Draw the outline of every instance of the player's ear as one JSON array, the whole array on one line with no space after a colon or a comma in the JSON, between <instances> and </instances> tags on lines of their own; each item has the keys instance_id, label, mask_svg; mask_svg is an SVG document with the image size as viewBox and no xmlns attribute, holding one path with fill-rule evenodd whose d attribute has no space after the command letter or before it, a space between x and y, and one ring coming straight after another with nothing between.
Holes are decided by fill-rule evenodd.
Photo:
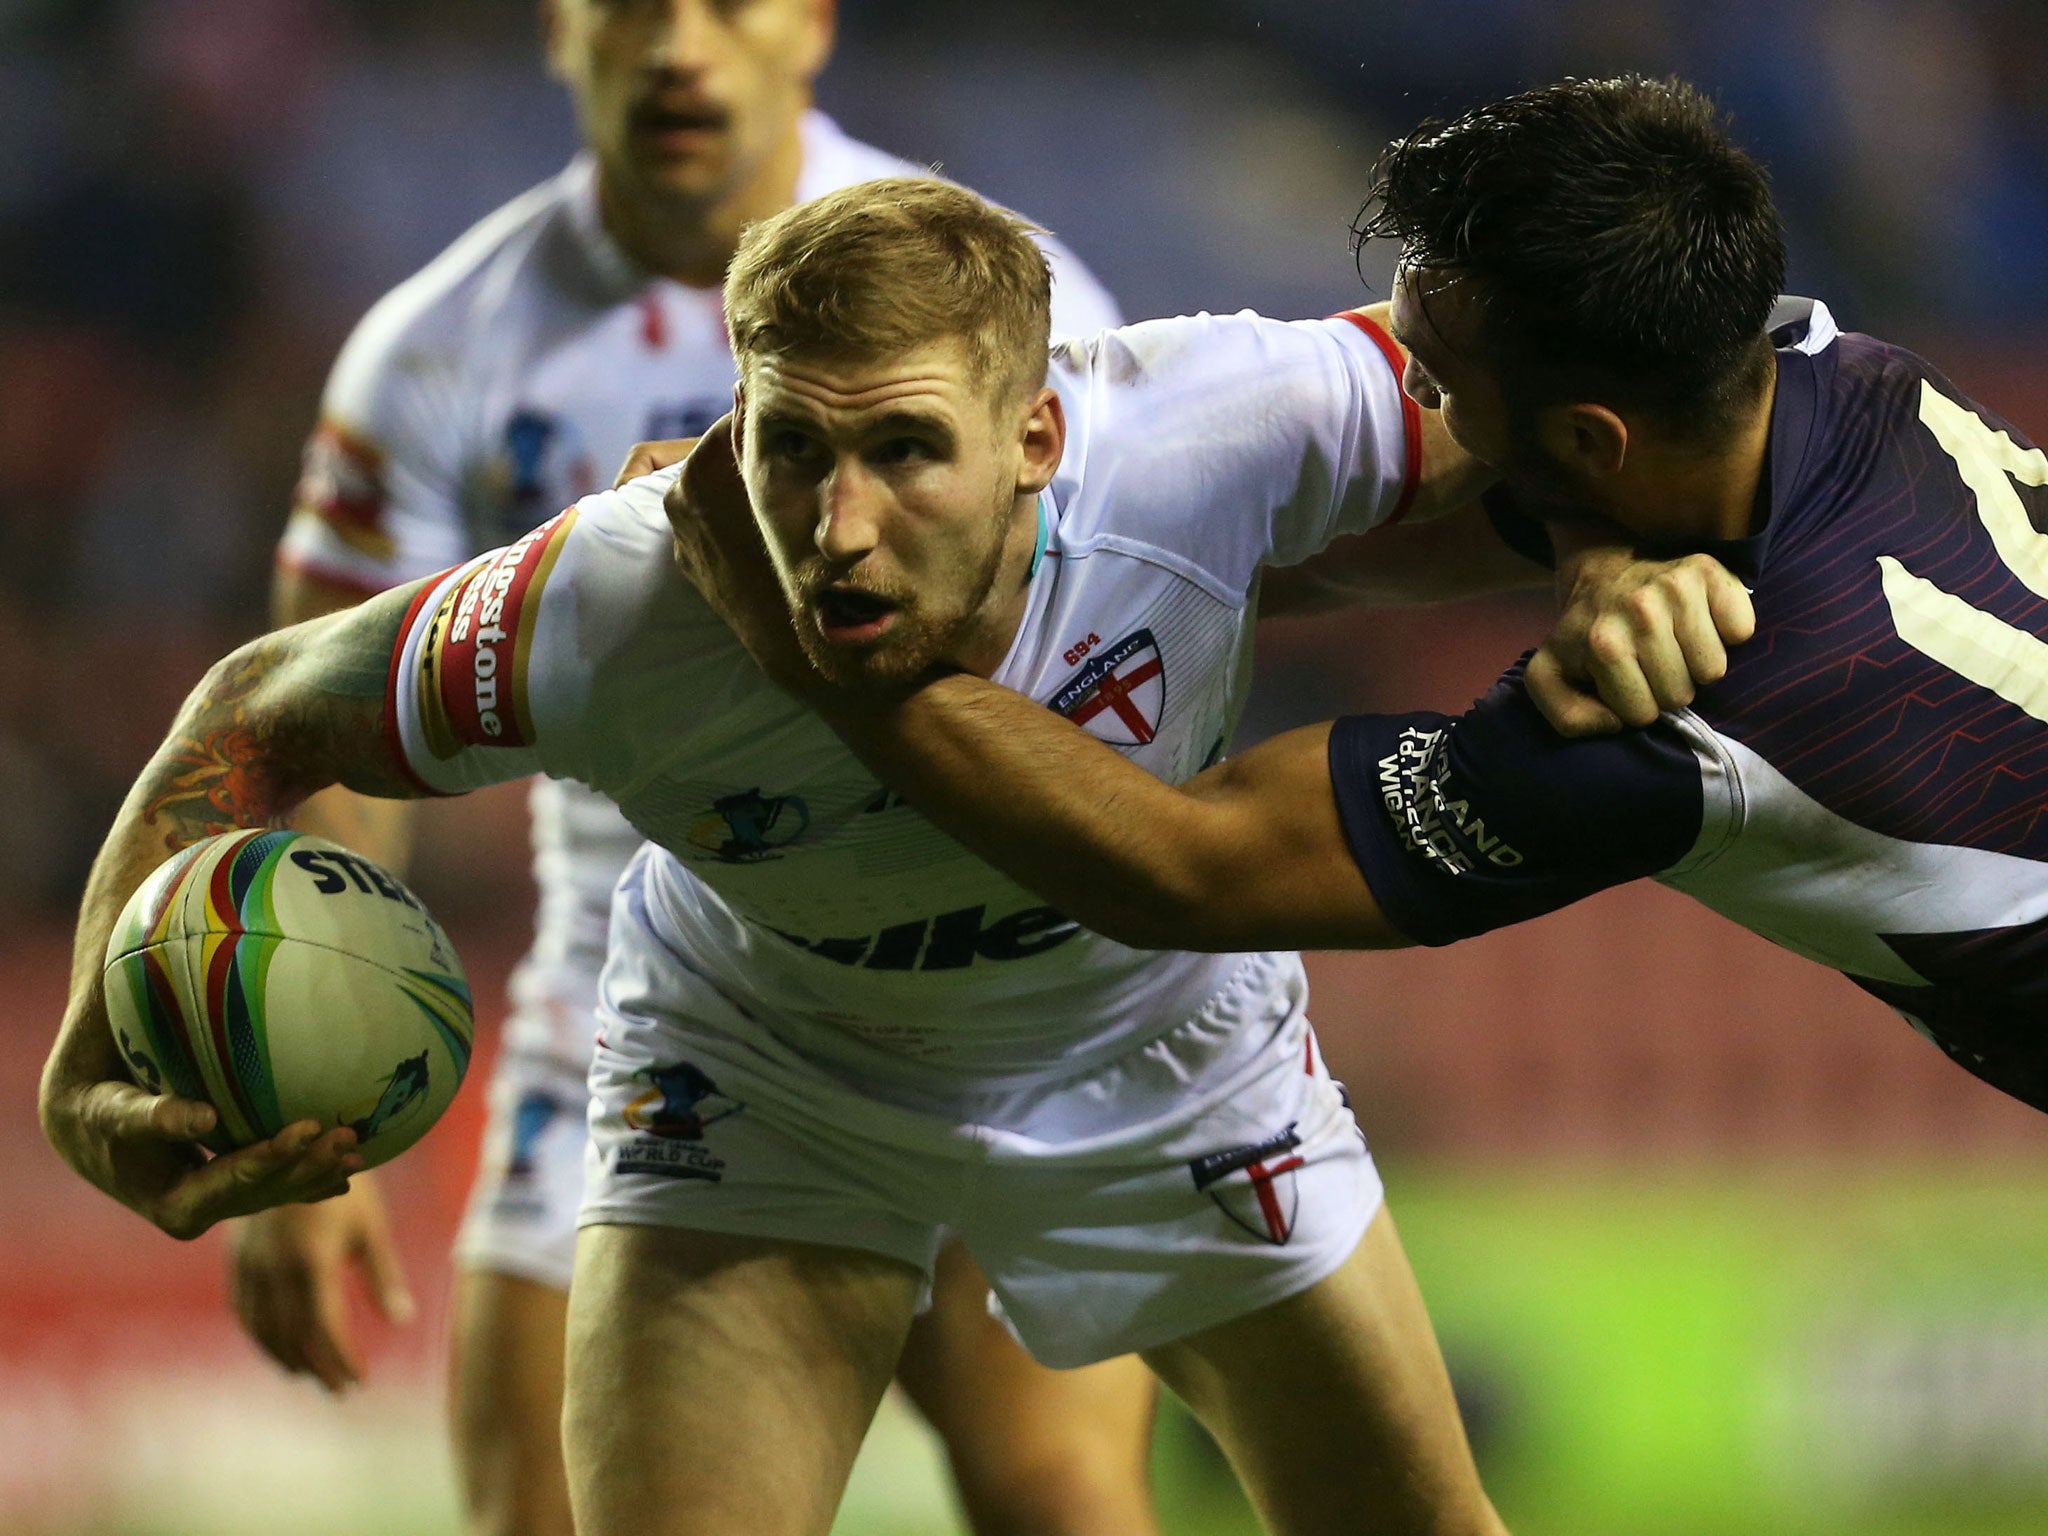
<instances>
[{"instance_id":1,"label":"player's ear","mask_svg":"<svg viewBox=\"0 0 2048 1536\"><path fill-rule=\"evenodd\" d=\"M1049 485L1063 457L1066 429L1062 404L1056 392L1042 386L1030 402L1022 424L1022 455L1017 484L1018 494L1035 495Z\"/></svg>"},{"instance_id":2,"label":"player's ear","mask_svg":"<svg viewBox=\"0 0 2048 1536\"><path fill-rule=\"evenodd\" d=\"M837 8L836 0L798 0L801 16L797 38L787 56L790 67L806 82L814 80L830 57L836 38Z\"/></svg>"},{"instance_id":3,"label":"player's ear","mask_svg":"<svg viewBox=\"0 0 2048 1536\"><path fill-rule=\"evenodd\" d=\"M1619 472L1626 460L1629 443L1629 426L1617 413L1605 406L1587 402L1552 406L1543 411L1539 420L1539 438L1552 459L1589 480L1605 479Z\"/></svg>"},{"instance_id":4,"label":"player's ear","mask_svg":"<svg viewBox=\"0 0 2048 1536\"><path fill-rule=\"evenodd\" d=\"M561 13L561 0L542 0L539 10L541 35L549 73L557 79L566 80L568 76L562 57L565 23Z\"/></svg>"}]
</instances>

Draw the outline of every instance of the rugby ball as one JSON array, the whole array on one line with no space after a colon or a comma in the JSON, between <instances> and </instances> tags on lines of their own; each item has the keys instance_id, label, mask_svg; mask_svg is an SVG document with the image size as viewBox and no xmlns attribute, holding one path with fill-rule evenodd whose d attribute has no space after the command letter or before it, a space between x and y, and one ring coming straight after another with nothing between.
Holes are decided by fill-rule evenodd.
<instances>
[{"instance_id":1,"label":"rugby ball","mask_svg":"<svg viewBox=\"0 0 2048 1536\"><path fill-rule=\"evenodd\" d=\"M218 1153L266 1139L299 1120L354 1128L365 1167L387 1161L417 1140L448 1108L467 1068L473 1036L471 992L451 942L423 904L387 871L331 841L288 830L243 830L213 837L185 849L151 875L131 897L110 935L104 969L105 994L116 1043L134 1079L150 1089L213 1104L219 1122L205 1143Z\"/></svg>"}]
</instances>

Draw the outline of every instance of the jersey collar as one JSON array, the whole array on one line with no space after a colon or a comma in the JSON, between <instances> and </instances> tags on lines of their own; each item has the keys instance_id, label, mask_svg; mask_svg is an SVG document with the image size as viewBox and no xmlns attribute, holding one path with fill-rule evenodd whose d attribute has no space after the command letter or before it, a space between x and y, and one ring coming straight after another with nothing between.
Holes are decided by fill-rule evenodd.
<instances>
[{"instance_id":1,"label":"jersey collar","mask_svg":"<svg viewBox=\"0 0 2048 1536\"><path fill-rule=\"evenodd\" d=\"M1034 548L1026 580L1035 578L1046 554L1051 536L1053 515L1049 490L1042 490L1037 497L1037 525Z\"/></svg>"}]
</instances>

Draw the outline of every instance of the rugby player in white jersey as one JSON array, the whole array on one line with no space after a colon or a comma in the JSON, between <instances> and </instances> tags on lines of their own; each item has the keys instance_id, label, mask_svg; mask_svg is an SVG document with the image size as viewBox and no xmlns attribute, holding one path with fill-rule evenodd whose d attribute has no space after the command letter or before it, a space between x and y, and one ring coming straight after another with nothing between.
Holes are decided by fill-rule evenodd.
<instances>
[{"instance_id":1,"label":"rugby player in white jersey","mask_svg":"<svg viewBox=\"0 0 2048 1536\"><path fill-rule=\"evenodd\" d=\"M799 198L915 167L848 138L809 106L811 81L830 49L832 8L821 0L659 1L556 0L548 12L551 63L573 93L588 150L556 177L493 214L368 314L335 365L279 559L274 617L291 624L452 565L512 538L604 482L634 440L696 432L730 405L734 374L717 291L741 227ZM532 950L512 979L513 1008L493 1084L485 1160L457 1250L452 1382L454 1445L471 1530L567 1534L570 1521L559 1451L561 1338L582 1183L587 1073L610 894L640 837L601 797L577 785L540 780L533 795L538 913ZM957 1249L946 1254L933 1308L914 1330L902 1380L944 1438L969 1516L979 1532L1144 1532L1151 1520L1144 1480L1153 1380L1134 1360L1067 1377L1037 1368L986 1313L986 1285ZM249 1330L280 1362L339 1388L358 1375L345 1276L353 1257L389 1314L410 1309L375 1187L364 1178L345 1201L280 1208L238 1226L233 1244L235 1300ZM406 807L336 793L301 820L389 863L404 860ZM1055 332L1090 333L1119 319L1107 294L1055 243Z\"/></svg>"},{"instance_id":2,"label":"rugby player in white jersey","mask_svg":"<svg viewBox=\"0 0 2048 1536\"><path fill-rule=\"evenodd\" d=\"M380 796L451 793L539 770L608 792L647 837L615 896L593 1069L593 1140L569 1325L566 1448L581 1532L823 1533L949 1231L986 1271L1009 1325L1040 1360L1068 1367L1139 1350L1214 1429L1276 1532L1498 1532L1360 1132L1315 1048L1297 956L1139 952L1091 935L995 873L878 787L824 725L771 685L681 572L664 501L674 470L585 500L502 550L241 649L200 686L110 832L81 911L77 981L41 1096L45 1133L83 1176L177 1234L256 1206L338 1190L354 1165L350 1133L308 1126L194 1167L189 1146L212 1113L122 1080L99 997L97 954L120 903L170 851L226 826L264 821L335 780ZM1446 592L1445 544L1466 550L1468 586L1520 572L1471 511L1445 519L1462 537L1411 544L1384 524L1466 506L1479 476L1399 388L1400 351L1368 315L1286 325L1249 315L1152 322L1047 352L1048 273L1025 228L966 192L926 180L873 183L787 210L748 232L727 282L748 487L773 518L814 656L847 677L914 675L940 660L1061 697L1161 776L1188 778L1219 752L1241 701L1261 567L1310 560L1318 581L1356 590L1400 588L1403 559L1433 549L1410 589Z\"/></svg>"},{"instance_id":3,"label":"rugby player in white jersey","mask_svg":"<svg viewBox=\"0 0 2048 1536\"><path fill-rule=\"evenodd\" d=\"M1274 941L1356 949L1448 944L1540 915L1627 880L1654 878L1880 998L1961 1067L2025 1104L2048 1105L2048 454L1912 351L1838 326L1824 304L1782 295L1786 242L1764 170L1731 139L1714 103L1683 82L1627 76L1536 88L1424 126L1385 155L1362 230L1404 246L1390 317L1411 351L1407 383L1469 451L1497 467L1514 501L1497 510L1536 544L1593 515L1663 550L1711 550L1753 584L1732 633L1755 632L1730 659L1708 635L1698 691L1603 690L1607 705L1573 694L1553 644L1511 668L1468 712L1360 714L1286 733L1176 786L1139 771L1042 687L1008 691L964 669L897 689L847 690L808 657L745 500L695 462L676 518L696 580L772 672L814 702L917 807L1041 896L1126 943L1225 948ZM1566 626L1566 650L1605 644L1589 628Z\"/></svg>"}]
</instances>

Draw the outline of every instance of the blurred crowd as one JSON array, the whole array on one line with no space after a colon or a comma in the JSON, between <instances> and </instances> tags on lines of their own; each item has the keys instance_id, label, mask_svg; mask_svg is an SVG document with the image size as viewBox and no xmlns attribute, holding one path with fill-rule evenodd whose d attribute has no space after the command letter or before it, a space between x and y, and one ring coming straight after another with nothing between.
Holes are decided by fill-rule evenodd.
<instances>
[{"instance_id":1,"label":"blurred crowd","mask_svg":"<svg viewBox=\"0 0 2048 1536\"><path fill-rule=\"evenodd\" d=\"M536 5L513 0L0 0L0 685L0 904L63 909L118 794L205 660L261 622L269 559L325 367L362 308L487 210L553 171L574 147L570 112L542 68ZM823 103L863 138L944 167L1061 230L1097 267L1133 315L1249 305L1280 314L1323 312L1359 297L1345 235L1379 146L1423 117L1567 73L1680 72L1714 92L1775 175L1793 235L1795 286L1827 296L1849 323L1930 346L1950 341L2028 375L2048 314L2048 9L2034 0L1532 0L1025 0L1000 6L848 0ZM1365 272L1383 288L1388 253L1368 253Z\"/></svg>"}]
</instances>

